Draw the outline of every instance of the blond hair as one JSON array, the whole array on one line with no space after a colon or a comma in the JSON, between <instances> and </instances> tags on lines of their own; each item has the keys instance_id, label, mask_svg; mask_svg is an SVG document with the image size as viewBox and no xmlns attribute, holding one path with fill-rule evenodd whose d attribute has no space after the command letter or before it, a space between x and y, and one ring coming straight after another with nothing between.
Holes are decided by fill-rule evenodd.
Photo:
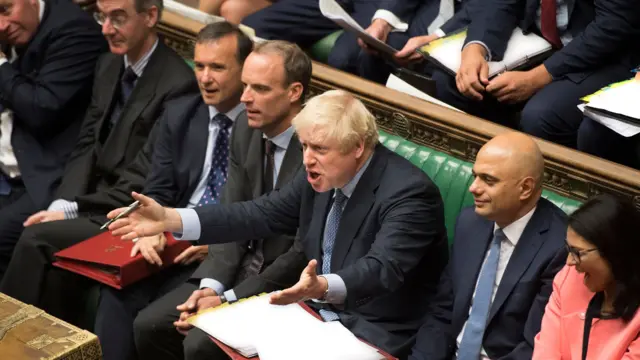
<instances>
[{"instance_id":1,"label":"blond hair","mask_svg":"<svg viewBox=\"0 0 640 360\"><path fill-rule=\"evenodd\" d=\"M309 99L299 114L291 121L297 133L304 129L312 131L318 140L333 139L339 143L341 151L345 153L355 149L362 141L366 148L373 149L378 142L378 133L375 118L362 102L346 91L340 90L331 90Z\"/></svg>"}]
</instances>

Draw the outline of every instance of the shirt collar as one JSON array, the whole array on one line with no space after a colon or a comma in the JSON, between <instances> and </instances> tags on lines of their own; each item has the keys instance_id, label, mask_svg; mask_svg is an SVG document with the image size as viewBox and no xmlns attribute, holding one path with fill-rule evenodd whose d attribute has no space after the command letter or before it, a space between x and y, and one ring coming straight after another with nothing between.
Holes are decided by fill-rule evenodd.
<instances>
[{"instance_id":1,"label":"shirt collar","mask_svg":"<svg viewBox=\"0 0 640 360\"><path fill-rule=\"evenodd\" d=\"M235 121L241 113L245 111L245 104L243 103L239 103L236 106L224 114L233 122L235 122ZM210 120L212 120L219 112L215 107L215 106L210 105L208 106L209 110Z\"/></svg>"},{"instance_id":2,"label":"shirt collar","mask_svg":"<svg viewBox=\"0 0 640 360\"><path fill-rule=\"evenodd\" d=\"M44 14L45 6L45 2L43 0L39 0L39 22L43 22L42 21Z\"/></svg>"},{"instance_id":3,"label":"shirt collar","mask_svg":"<svg viewBox=\"0 0 640 360\"><path fill-rule=\"evenodd\" d=\"M157 47L160 39L156 39L154 44L135 64L131 64L126 53L124 56L124 61L125 69L130 66L134 72L138 77L141 77L143 72L147 65L151 56Z\"/></svg>"},{"instance_id":4,"label":"shirt collar","mask_svg":"<svg viewBox=\"0 0 640 360\"><path fill-rule=\"evenodd\" d=\"M513 222L507 226L502 229L505 235L512 245L516 246L526 227L528 223L532 217L537 207L535 207L519 219ZM499 228L497 224L494 223L494 232Z\"/></svg>"},{"instance_id":5,"label":"shirt collar","mask_svg":"<svg viewBox=\"0 0 640 360\"><path fill-rule=\"evenodd\" d=\"M290 142L293 135L295 131L293 127L291 126L288 128L283 132L277 135L272 138L270 138L263 133L263 138L267 139L274 143L278 148L285 150L288 148Z\"/></svg>"},{"instance_id":6,"label":"shirt collar","mask_svg":"<svg viewBox=\"0 0 640 360\"><path fill-rule=\"evenodd\" d=\"M370 156L361 168L355 175L346 185L341 188L342 193L348 198L350 198L354 191L357 184L365 171L369 165L373 156L373 154L370 155Z\"/></svg>"}]
</instances>

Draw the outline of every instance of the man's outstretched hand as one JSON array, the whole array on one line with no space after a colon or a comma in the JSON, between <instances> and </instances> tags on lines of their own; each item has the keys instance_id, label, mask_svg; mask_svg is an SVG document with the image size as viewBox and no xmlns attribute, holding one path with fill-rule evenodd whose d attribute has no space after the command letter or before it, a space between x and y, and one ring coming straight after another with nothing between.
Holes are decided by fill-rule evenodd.
<instances>
[{"instance_id":1,"label":"man's outstretched hand","mask_svg":"<svg viewBox=\"0 0 640 360\"><path fill-rule=\"evenodd\" d=\"M131 197L140 202L140 206L134 211L126 217L119 219L110 225L109 229L114 236L121 236L123 240L131 240L151 236L158 235L164 232L182 232L182 225L180 217L175 209L165 208L152 199L139 193L133 192ZM113 219L128 208L124 207L112 211L106 216L110 219Z\"/></svg>"},{"instance_id":2,"label":"man's outstretched hand","mask_svg":"<svg viewBox=\"0 0 640 360\"><path fill-rule=\"evenodd\" d=\"M299 281L294 286L271 295L270 300L270 304L285 305L311 299L319 299L323 298L328 288L328 281L323 277L317 275L316 270L317 262L315 259L310 261L302 273Z\"/></svg>"}]
</instances>

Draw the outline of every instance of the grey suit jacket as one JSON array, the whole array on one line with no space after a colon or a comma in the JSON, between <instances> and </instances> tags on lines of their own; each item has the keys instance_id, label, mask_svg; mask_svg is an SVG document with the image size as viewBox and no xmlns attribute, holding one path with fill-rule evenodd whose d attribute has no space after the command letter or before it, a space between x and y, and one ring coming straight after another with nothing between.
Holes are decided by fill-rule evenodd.
<instances>
[{"instance_id":1,"label":"grey suit jacket","mask_svg":"<svg viewBox=\"0 0 640 360\"><path fill-rule=\"evenodd\" d=\"M116 123L102 144L100 137L105 123L109 122L118 93L120 75L123 71L124 63L123 57L109 53L102 55L98 62L94 83L93 97L82 125L79 139L68 161L62 182L55 197L78 202L78 197L88 196L93 200L99 190L113 187L126 167L132 163L147 141L151 131L162 112L167 101L181 95L198 92L197 84L192 71L181 57L160 40L142 75L138 80L129 100L124 106ZM81 212L91 210L84 205L88 201L79 201Z\"/></svg>"},{"instance_id":2,"label":"grey suit jacket","mask_svg":"<svg viewBox=\"0 0 640 360\"><path fill-rule=\"evenodd\" d=\"M226 290L233 288L238 297L246 297L262 292L280 289L295 283L305 263L306 256L300 251L288 255L285 262L281 259L274 263L276 259L291 248L294 241L294 235L277 235L265 241L259 240L263 246L264 263L262 276L254 276L239 282L237 276L244 257L247 255L249 242L245 242L210 245L208 257L193 274L191 280L196 282L203 278L212 278L222 283ZM222 197L223 204L250 200L260 197L263 193L264 161L263 132L250 128L246 117L241 117L235 122L232 134L228 176ZM275 186L276 189L291 181L302 166L302 150L295 134L291 140L284 157ZM268 276L274 269L269 270L271 266L293 268L287 272L290 276L282 277L279 270L277 278Z\"/></svg>"}]
</instances>

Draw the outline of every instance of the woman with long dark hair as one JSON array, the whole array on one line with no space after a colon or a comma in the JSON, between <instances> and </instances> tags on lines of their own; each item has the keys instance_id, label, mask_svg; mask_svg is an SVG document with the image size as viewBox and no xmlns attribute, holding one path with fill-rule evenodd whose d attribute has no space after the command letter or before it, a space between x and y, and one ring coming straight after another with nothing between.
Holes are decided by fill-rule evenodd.
<instances>
[{"instance_id":1,"label":"woman with long dark hair","mask_svg":"<svg viewBox=\"0 0 640 360\"><path fill-rule=\"evenodd\" d=\"M567 248L569 252L566 265L555 278L553 291L545 312L540 333L535 337L533 360L599 360L640 359L640 311L640 247L640 215L630 202L608 195L599 195L586 203L570 216L567 233Z\"/></svg>"}]
</instances>

